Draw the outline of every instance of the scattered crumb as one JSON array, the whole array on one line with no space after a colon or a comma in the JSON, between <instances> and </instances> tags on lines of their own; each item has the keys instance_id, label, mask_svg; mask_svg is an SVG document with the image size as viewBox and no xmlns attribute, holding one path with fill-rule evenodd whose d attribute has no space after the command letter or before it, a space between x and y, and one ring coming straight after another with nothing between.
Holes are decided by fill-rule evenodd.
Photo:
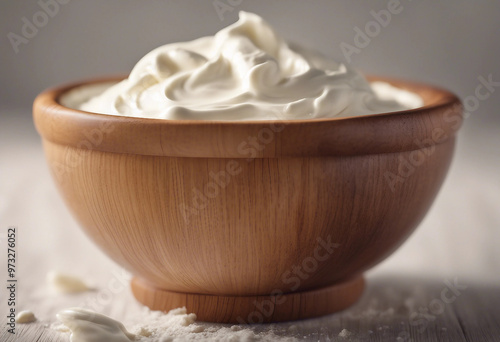
<instances>
[{"instance_id":1,"label":"scattered crumb","mask_svg":"<svg viewBox=\"0 0 500 342\"><path fill-rule=\"evenodd\" d=\"M348 337L352 335L352 332L348 331L347 329L343 329L338 335L339 337L343 337L344 338Z\"/></svg>"},{"instance_id":2,"label":"scattered crumb","mask_svg":"<svg viewBox=\"0 0 500 342\"><path fill-rule=\"evenodd\" d=\"M55 322L50 325L50 329L60 332L65 333L69 333L70 331L70 329L66 326L63 324L59 322Z\"/></svg>"},{"instance_id":3,"label":"scattered crumb","mask_svg":"<svg viewBox=\"0 0 500 342\"><path fill-rule=\"evenodd\" d=\"M194 333L199 333L204 331L206 329L202 326L196 326L190 331Z\"/></svg>"},{"instance_id":4,"label":"scattered crumb","mask_svg":"<svg viewBox=\"0 0 500 342\"><path fill-rule=\"evenodd\" d=\"M24 324L29 323L36 321L36 317L35 317L34 313L28 310L26 310L18 313L16 317L16 323Z\"/></svg>"},{"instance_id":5,"label":"scattered crumb","mask_svg":"<svg viewBox=\"0 0 500 342\"><path fill-rule=\"evenodd\" d=\"M79 278L75 276L62 273L54 271L52 271L47 274L47 281L54 290L59 293L75 293L88 291L93 289L84 282L84 281Z\"/></svg>"},{"instance_id":6,"label":"scattered crumb","mask_svg":"<svg viewBox=\"0 0 500 342\"><path fill-rule=\"evenodd\" d=\"M139 335L145 337L150 337L152 334L153 333L149 330L143 327L140 327L136 333L134 334Z\"/></svg>"}]
</instances>

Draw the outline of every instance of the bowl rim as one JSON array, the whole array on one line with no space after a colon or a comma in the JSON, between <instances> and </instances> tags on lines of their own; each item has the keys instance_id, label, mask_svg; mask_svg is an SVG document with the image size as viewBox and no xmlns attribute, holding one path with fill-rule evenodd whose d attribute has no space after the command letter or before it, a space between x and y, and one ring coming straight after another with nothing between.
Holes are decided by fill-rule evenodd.
<instances>
[{"instance_id":1,"label":"bowl rim","mask_svg":"<svg viewBox=\"0 0 500 342\"><path fill-rule=\"evenodd\" d=\"M227 144L240 146L246 137L259 136L267 128L271 127L274 132L273 142L265 144L265 149L253 151L251 158L323 156L330 155L352 155L409 151L422 148L415 143L415 139L431 139L430 146L442 143L453 137L463 121L461 103L457 96L447 90L423 83L388 77L370 75L366 78L371 82L381 81L418 94L424 99L424 106L413 109L368 115L311 119L223 121L215 120L172 120L157 118L132 117L89 112L67 107L60 103L61 96L74 89L92 84L118 82L125 76L113 76L79 81L45 90L36 97L33 106L33 115L36 129L45 141L65 146L107 152L176 157L196 157L249 158L233 147L227 148ZM403 139L391 139L377 148L349 147L349 143L371 142L375 144L383 142L383 133L396 135ZM86 132L95 132L96 128L104 134L110 133L97 144L88 144L90 138ZM433 141L431 133L440 128L446 138L439 141ZM301 144L291 142L297 137L310 138ZM340 143L342 138L348 140L339 147L329 148L330 144ZM125 140L128 135L141 143L135 146L133 141ZM411 134L412 129L415 125L424 127ZM400 132L394 130L395 126L406 129ZM282 130L275 130L276 126L285 126ZM413 138L413 143L409 142L407 138ZM187 143L188 138L196 140ZM362 136L372 136L371 140ZM183 130L182 134L174 131ZM449 119L450 114L454 120Z\"/></svg>"}]
</instances>

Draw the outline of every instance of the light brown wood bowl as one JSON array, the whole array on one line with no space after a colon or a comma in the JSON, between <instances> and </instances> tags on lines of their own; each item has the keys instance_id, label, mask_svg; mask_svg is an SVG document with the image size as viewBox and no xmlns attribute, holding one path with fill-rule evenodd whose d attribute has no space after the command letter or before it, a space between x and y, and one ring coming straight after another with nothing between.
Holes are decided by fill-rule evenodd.
<instances>
[{"instance_id":1,"label":"light brown wood bowl","mask_svg":"<svg viewBox=\"0 0 500 342\"><path fill-rule=\"evenodd\" d=\"M56 183L68 206L91 239L115 261L133 273L132 290L138 300L152 309L164 311L184 305L202 321L251 323L302 319L331 313L350 307L360 296L364 286L362 273L389 255L409 236L430 207L447 173L455 146L455 134L462 121L462 108L458 99L449 92L426 85L384 78L370 78L384 81L419 94L424 99L425 107L394 113L347 118L283 121L224 122L208 121L175 121L94 114L64 107L59 100L62 94L75 87L104 81L90 81L45 91L34 102L34 121L43 141L44 150ZM255 138L257 148L250 149Z\"/></svg>"}]
</instances>

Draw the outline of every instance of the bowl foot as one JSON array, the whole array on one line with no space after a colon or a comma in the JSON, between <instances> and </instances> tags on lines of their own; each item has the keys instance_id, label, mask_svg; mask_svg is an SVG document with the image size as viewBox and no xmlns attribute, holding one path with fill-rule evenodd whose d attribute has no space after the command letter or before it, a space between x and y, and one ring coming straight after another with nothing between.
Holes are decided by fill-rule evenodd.
<instances>
[{"instance_id":1,"label":"bowl foot","mask_svg":"<svg viewBox=\"0 0 500 342\"><path fill-rule=\"evenodd\" d=\"M343 310L355 303L362 294L365 284L363 276L358 277L344 282L317 289L308 290L300 292L294 292L278 295L248 296L231 296L198 294L175 292L154 287L142 279L135 277L131 281L132 292L137 300L151 309L165 311L184 306L189 313L196 313L198 320L202 321L222 323L264 323L286 321L310 318L329 314Z\"/></svg>"}]
</instances>

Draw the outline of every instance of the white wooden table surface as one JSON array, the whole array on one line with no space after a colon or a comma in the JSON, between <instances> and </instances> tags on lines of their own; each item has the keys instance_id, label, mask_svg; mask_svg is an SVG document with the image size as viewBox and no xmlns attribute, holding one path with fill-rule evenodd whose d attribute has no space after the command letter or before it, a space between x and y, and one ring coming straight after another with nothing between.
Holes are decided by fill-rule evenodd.
<instances>
[{"instance_id":1,"label":"white wooden table surface","mask_svg":"<svg viewBox=\"0 0 500 342\"><path fill-rule=\"evenodd\" d=\"M457 154L448 178L439 196L429 214L408 242L386 261L368 273L368 287L360 301L353 307L341 313L310 320L283 324L252 326L255 331L275 330L279 335L293 337L306 341L398 341L432 341L500 341L500 180L499 128L471 126L462 131ZM134 300L126 283L109 297L105 293L111 279L123 280L123 271L94 246L82 232L62 202L51 179L45 163L39 139L32 126L29 110L1 109L0 114L0 263L0 341L68 341L69 337L45 326L56 321L55 314L65 308L82 305L89 307L127 323L140 312L141 306ZM16 335L8 334L7 317L7 230L9 226L16 226L16 308L17 312L27 309L34 311L39 320L34 323L16 326ZM98 290L77 295L62 295L53 293L45 282L45 275L51 270L60 270L83 277L94 284ZM446 280L465 286L452 300L443 301L442 296ZM346 338L338 336L343 328L352 333ZM288 328L293 324L297 330Z\"/></svg>"}]
</instances>

